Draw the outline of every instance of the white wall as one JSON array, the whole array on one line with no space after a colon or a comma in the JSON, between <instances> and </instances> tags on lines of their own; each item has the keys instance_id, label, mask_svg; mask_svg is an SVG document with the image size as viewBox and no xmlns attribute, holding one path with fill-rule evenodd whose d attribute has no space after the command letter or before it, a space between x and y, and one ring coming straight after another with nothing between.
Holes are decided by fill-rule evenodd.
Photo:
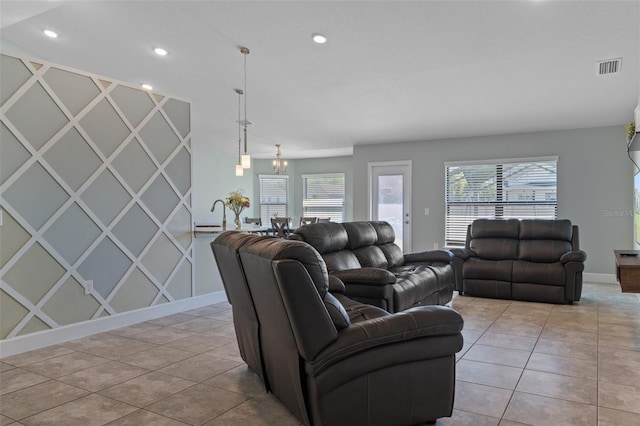
<instances>
[{"instance_id":1,"label":"white wall","mask_svg":"<svg viewBox=\"0 0 640 426\"><path fill-rule=\"evenodd\" d=\"M231 191L240 189L251 198L251 207L245 211L250 215L257 200L250 197L253 192L253 175L255 171L255 164L240 177L235 177L235 165L237 161L237 153L225 153L219 147L224 145L228 141L221 141L210 126L210 118L206 109L200 107L197 101L192 102L193 124L192 128L193 154L192 164L193 170L193 195L192 206L194 224L222 224L222 211L219 203L214 212L210 212L213 202L217 199L225 199ZM195 270L194 275L196 295L219 291L223 291L223 286L209 245L214 236L197 236L194 240L194 251ZM227 224L232 228L234 216L227 208Z\"/></svg>"},{"instance_id":2,"label":"white wall","mask_svg":"<svg viewBox=\"0 0 640 426\"><path fill-rule=\"evenodd\" d=\"M432 248L434 242L443 247L445 218L444 199L444 165L446 161L552 156L558 155L558 216L571 219L580 229L581 248L587 252L586 273L613 274L615 269L612 249L632 248L633 218L631 214L633 189L632 164L627 157L625 132L623 126L611 127L430 141L395 144L361 145L354 147L353 166L353 199L355 220L368 220L367 167L368 162L403 160L413 160L413 250L424 250ZM430 216L425 216L423 210L430 207Z\"/></svg>"}]
</instances>

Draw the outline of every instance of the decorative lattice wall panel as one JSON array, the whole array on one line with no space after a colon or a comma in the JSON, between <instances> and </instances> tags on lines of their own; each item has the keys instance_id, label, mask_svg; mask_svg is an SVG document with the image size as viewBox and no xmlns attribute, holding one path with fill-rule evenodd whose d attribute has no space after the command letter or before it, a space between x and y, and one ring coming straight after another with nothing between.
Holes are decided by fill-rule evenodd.
<instances>
[{"instance_id":1,"label":"decorative lattice wall panel","mask_svg":"<svg viewBox=\"0 0 640 426\"><path fill-rule=\"evenodd\" d=\"M186 298L193 297L193 270L191 185L190 103L145 91L102 77L48 63L2 54L0 58L0 188L3 223L0 229L0 338L8 338ZM85 294L86 281L93 281L93 290Z\"/></svg>"}]
</instances>

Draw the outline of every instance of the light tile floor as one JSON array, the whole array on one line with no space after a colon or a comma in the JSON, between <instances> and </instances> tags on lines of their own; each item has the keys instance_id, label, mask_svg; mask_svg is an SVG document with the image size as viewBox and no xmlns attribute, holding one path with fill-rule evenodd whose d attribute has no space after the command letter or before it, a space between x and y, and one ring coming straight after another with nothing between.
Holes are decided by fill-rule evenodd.
<instances>
[{"instance_id":1,"label":"light tile floor","mask_svg":"<svg viewBox=\"0 0 640 426\"><path fill-rule=\"evenodd\" d=\"M225 303L205 307L15 356L0 359L0 425L203 425L212 426L235 425L299 425L272 394L266 394L259 379L247 369L238 352L229 305ZM452 304L465 318L464 347L458 355L456 394L453 417L438 420L438 425L640 425L640 294L622 294L617 284L585 284L582 301L573 305L557 305L485 299L462 296L455 297Z\"/></svg>"}]
</instances>

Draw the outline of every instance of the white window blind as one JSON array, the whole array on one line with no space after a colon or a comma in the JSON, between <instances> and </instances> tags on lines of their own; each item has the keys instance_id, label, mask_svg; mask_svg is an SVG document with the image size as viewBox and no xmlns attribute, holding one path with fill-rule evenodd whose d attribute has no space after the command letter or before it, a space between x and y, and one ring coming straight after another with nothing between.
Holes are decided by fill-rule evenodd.
<instances>
[{"instance_id":1,"label":"white window blind","mask_svg":"<svg viewBox=\"0 0 640 426\"><path fill-rule=\"evenodd\" d=\"M289 180L287 175L259 175L260 197L260 215L263 225L271 224L270 219L274 217L288 217L288 182Z\"/></svg>"},{"instance_id":2,"label":"white window blind","mask_svg":"<svg viewBox=\"0 0 640 426\"><path fill-rule=\"evenodd\" d=\"M323 174L303 175L303 216L307 217L330 218L332 222L342 222L344 218L345 192L345 173L333 173L331 174Z\"/></svg>"},{"instance_id":3,"label":"white window blind","mask_svg":"<svg viewBox=\"0 0 640 426\"><path fill-rule=\"evenodd\" d=\"M477 162L451 162L445 163L446 174L445 179L446 220L445 238L447 246L460 246L465 244L468 225L478 218L555 218L557 214L557 157L546 157L544 158L500 160Z\"/></svg>"}]
</instances>

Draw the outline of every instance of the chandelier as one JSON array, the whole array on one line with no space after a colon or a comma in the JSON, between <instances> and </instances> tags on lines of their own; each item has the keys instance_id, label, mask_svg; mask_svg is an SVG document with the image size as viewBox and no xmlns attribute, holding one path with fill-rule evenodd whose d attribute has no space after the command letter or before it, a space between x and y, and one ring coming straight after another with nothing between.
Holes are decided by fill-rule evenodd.
<instances>
[{"instance_id":1,"label":"chandelier","mask_svg":"<svg viewBox=\"0 0 640 426\"><path fill-rule=\"evenodd\" d=\"M244 140L244 152L241 156L241 164L243 169L249 169L251 165L251 158L248 152L247 147L247 129L248 125L252 124L247 118L247 56L250 52L248 48L244 47L240 47L240 51L244 57L244 91L240 94L244 94L244 118L239 124L243 126Z\"/></svg>"},{"instance_id":2,"label":"chandelier","mask_svg":"<svg viewBox=\"0 0 640 426\"><path fill-rule=\"evenodd\" d=\"M276 144L275 146L277 147L276 158L273 162L273 168L274 172L276 175L280 175L282 173L286 173L287 163L287 161L282 161L281 158L280 144Z\"/></svg>"}]
</instances>

